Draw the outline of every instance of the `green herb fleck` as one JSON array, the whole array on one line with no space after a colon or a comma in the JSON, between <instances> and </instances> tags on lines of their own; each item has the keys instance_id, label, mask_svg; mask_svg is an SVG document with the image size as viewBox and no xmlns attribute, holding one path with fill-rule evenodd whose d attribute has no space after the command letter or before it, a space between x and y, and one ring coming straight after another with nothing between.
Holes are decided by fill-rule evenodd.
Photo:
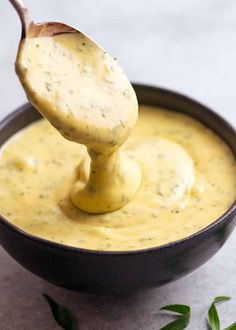
<instances>
[{"instance_id":1,"label":"green herb fleck","mask_svg":"<svg viewBox=\"0 0 236 330\"><path fill-rule=\"evenodd\" d=\"M63 165L62 164L62 163L53 158L51 162L56 165L59 166Z\"/></svg>"},{"instance_id":2,"label":"green herb fleck","mask_svg":"<svg viewBox=\"0 0 236 330\"><path fill-rule=\"evenodd\" d=\"M185 305L182 305L177 304L173 305L168 305L161 308L160 310L164 310L169 311L176 313L180 315L178 319L168 324L160 329L161 330L180 330L185 329L188 325L190 320L191 310L189 306Z\"/></svg>"},{"instance_id":3,"label":"green herb fleck","mask_svg":"<svg viewBox=\"0 0 236 330\"><path fill-rule=\"evenodd\" d=\"M52 91L53 87L51 83L47 82L45 84L46 88L48 91Z\"/></svg>"},{"instance_id":4,"label":"green herb fleck","mask_svg":"<svg viewBox=\"0 0 236 330\"><path fill-rule=\"evenodd\" d=\"M60 305L49 296L47 294L43 294L44 297L48 303L50 307L54 318L57 323L65 330L75 330L76 328L76 322L74 317L72 313L65 307L61 305Z\"/></svg>"},{"instance_id":5,"label":"green herb fleck","mask_svg":"<svg viewBox=\"0 0 236 330\"><path fill-rule=\"evenodd\" d=\"M120 125L124 128L125 128L125 122L121 120L120 121Z\"/></svg>"},{"instance_id":6,"label":"green herb fleck","mask_svg":"<svg viewBox=\"0 0 236 330\"><path fill-rule=\"evenodd\" d=\"M113 140L112 139L109 143L110 145L114 147L115 146L117 145L117 142Z\"/></svg>"},{"instance_id":7,"label":"green herb fleck","mask_svg":"<svg viewBox=\"0 0 236 330\"><path fill-rule=\"evenodd\" d=\"M101 109L102 117L105 118L106 118L106 114L104 109Z\"/></svg>"},{"instance_id":8,"label":"green herb fleck","mask_svg":"<svg viewBox=\"0 0 236 330\"><path fill-rule=\"evenodd\" d=\"M150 241L154 239L154 237L141 237L143 238L139 238L140 243L141 242Z\"/></svg>"},{"instance_id":9,"label":"green herb fleck","mask_svg":"<svg viewBox=\"0 0 236 330\"><path fill-rule=\"evenodd\" d=\"M160 188L157 188L157 194L163 197L165 195L161 192Z\"/></svg>"},{"instance_id":10,"label":"green herb fleck","mask_svg":"<svg viewBox=\"0 0 236 330\"><path fill-rule=\"evenodd\" d=\"M157 215L155 213L151 213L151 215L153 218L157 218Z\"/></svg>"},{"instance_id":11,"label":"green herb fleck","mask_svg":"<svg viewBox=\"0 0 236 330\"><path fill-rule=\"evenodd\" d=\"M123 95L127 97L128 98L130 98L130 93L128 89L126 89L123 91Z\"/></svg>"}]
</instances>

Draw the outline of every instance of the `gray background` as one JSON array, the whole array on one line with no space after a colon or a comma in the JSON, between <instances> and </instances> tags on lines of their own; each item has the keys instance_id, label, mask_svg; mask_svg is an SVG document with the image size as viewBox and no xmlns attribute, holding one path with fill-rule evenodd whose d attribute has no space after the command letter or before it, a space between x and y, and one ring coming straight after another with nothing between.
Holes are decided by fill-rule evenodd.
<instances>
[{"instance_id":1,"label":"gray background","mask_svg":"<svg viewBox=\"0 0 236 330\"><path fill-rule=\"evenodd\" d=\"M162 0L93 0L66 0L37 1L27 0L27 4L35 21L57 20L70 23L90 35L112 54L117 57L130 79L134 81L157 85L180 91L208 105L224 116L235 126L236 122L236 88L236 2L232 0ZM91 296L72 292L50 285L26 271L14 261L1 249L0 254L0 319L1 329L7 330L18 329L46 329L59 329L52 318L48 307L42 298L40 293L45 292L69 307L76 313L81 329L109 330L158 329L173 318L157 312L163 304L178 303L191 304L193 311L192 322L188 329L206 329L205 320L207 307L215 295L231 295L233 300L218 307L223 327L236 320L236 286L235 282L236 262L236 247L234 243L235 232L221 251L205 265L187 277L164 287L133 296L113 297ZM0 1L0 119L25 101L25 97L15 75L13 66L20 33L19 21L7 0Z\"/></svg>"}]
</instances>

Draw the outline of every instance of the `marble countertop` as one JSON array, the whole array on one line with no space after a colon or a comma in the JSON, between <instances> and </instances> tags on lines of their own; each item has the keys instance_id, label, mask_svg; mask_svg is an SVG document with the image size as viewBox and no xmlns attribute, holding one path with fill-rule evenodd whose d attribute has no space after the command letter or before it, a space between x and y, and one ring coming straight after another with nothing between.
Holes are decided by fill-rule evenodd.
<instances>
[{"instance_id":1,"label":"marble countertop","mask_svg":"<svg viewBox=\"0 0 236 330\"><path fill-rule=\"evenodd\" d=\"M60 0L42 1L25 0L35 21L51 20L68 22L90 35L117 57L129 77L133 81L157 85L179 91L192 97L214 109L236 126L236 61L236 2L232 0L207 0L203 1L191 0L148 0L112 1L106 0L92 1ZM8 330L48 330L60 329L52 317L48 307L40 294L47 293L61 303L71 308L77 316L81 330L121 330L158 329L172 318L158 312L159 308L165 304L178 303L190 304L192 308L192 320L188 330L206 330L206 311L213 298L218 295L231 295L232 300L219 306L219 310L223 328L236 320L236 286L235 282L236 258L235 232L219 253L202 267L187 277L163 287L131 296L95 296L76 293L51 285L31 274L19 265L0 248L0 317L1 329ZM24 94L14 72L14 61L20 33L19 20L6 0L0 2L0 119L26 101Z\"/></svg>"}]
</instances>

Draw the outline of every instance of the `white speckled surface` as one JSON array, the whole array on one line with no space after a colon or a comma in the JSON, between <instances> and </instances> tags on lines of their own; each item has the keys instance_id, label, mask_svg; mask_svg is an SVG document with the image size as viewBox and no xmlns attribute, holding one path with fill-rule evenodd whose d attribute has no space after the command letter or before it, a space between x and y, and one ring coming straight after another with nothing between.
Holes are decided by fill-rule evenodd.
<instances>
[{"instance_id":1,"label":"white speckled surface","mask_svg":"<svg viewBox=\"0 0 236 330\"><path fill-rule=\"evenodd\" d=\"M143 0L96 0L66 0L37 1L27 0L27 4L31 11L35 21L56 20L71 23L93 37L118 58L131 80L167 87L184 93L208 105L226 117L236 127L236 18L236 2L232 0L207 0L203 1L191 0ZM232 295L233 301L220 305L219 310L223 327L236 320L236 286L235 282L236 260L235 232L220 252L205 265L191 275L170 285L134 296L120 297L108 297L84 295L58 288L43 281L26 271L0 249L0 328L4 330L53 330L59 329L52 318L49 310L40 293L45 292L72 309L77 315L81 330L121 330L158 329L172 318L159 313L158 310L162 305L172 303L186 303L192 306L192 321L188 329L195 330L206 330L206 309L215 295ZM14 73L13 65L20 32L19 21L7 0L1 0L0 8L0 119L25 101L25 97Z\"/></svg>"}]
</instances>

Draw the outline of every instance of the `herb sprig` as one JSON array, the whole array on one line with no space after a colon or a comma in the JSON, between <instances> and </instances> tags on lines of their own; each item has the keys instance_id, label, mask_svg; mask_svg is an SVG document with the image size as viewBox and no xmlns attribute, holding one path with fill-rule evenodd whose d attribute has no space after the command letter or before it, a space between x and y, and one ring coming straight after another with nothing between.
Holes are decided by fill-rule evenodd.
<instances>
[{"instance_id":1,"label":"herb sprig","mask_svg":"<svg viewBox=\"0 0 236 330\"><path fill-rule=\"evenodd\" d=\"M171 312L177 314L178 318L158 330L182 330L187 328L190 322L191 313L191 309L189 306L180 304L175 304L173 305L166 305L159 309L162 311L166 311ZM76 330L76 321L71 311L70 311L65 307L57 303L56 301L46 294L43 294L51 309L54 318L56 322L60 325L62 329L67 330ZM216 305L222 302L228 301L232 297L224 296L217 296L213 301L208 310L208 319L207 321L209 330L220 330L220 321L217 310ZM232 324L223 330L236 330L236 321Z\"/></svg>"}]
</instances>

